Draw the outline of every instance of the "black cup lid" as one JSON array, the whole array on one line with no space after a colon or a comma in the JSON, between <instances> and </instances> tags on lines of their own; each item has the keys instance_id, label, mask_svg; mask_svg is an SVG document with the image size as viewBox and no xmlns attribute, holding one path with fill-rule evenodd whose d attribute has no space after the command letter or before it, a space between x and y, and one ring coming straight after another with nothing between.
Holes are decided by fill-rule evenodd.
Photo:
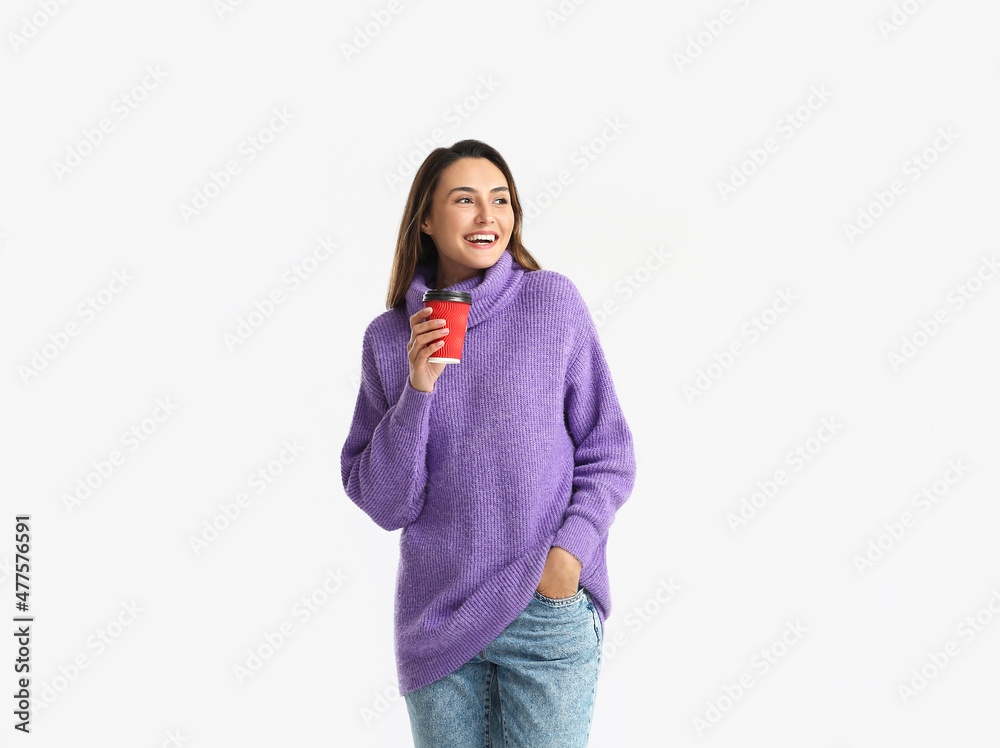
<instances>
[{"instance_id":1,"label":"black cup lid","mask_svg":"<svg viewBox=\"0 0 1000 748\"><path fill-rule=\"evenodd\" d=\"M423 295L423 301L450 301L471 304L472 298L469 292L438 290L428 290Z\"/></svg>"}]
</instances>

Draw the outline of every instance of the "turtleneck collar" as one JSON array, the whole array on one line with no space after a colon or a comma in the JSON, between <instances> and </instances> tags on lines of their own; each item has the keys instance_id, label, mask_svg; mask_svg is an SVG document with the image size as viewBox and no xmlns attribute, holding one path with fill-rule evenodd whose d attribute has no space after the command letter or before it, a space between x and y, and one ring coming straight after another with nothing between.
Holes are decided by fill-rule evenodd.
<instances>
[{"instance_id":1,"label":"turtleneck collar","mask_svg":"<svg viewBox=\"0 0 1000 748\"><path fill-rule=\"evenodd\" d=\"M467 324L468 329L473 327L504 307L514 298L519 283L525 271L514 259L510 251L505 249L493 266L487 268L482 276L477 275L447 287L447 290L471 292L472 301ZM407 315L411 316L424 307L423 296L425 291L433 289L432 284L436 282L437 268L437 258L417 265L406 296Z\"/></svg>"}]
</instances>

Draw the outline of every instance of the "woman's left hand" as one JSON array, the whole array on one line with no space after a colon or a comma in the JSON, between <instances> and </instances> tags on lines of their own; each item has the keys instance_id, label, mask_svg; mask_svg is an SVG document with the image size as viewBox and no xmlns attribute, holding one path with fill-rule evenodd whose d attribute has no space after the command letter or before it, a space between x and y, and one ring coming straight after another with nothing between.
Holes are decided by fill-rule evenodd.
<instances>
[{"instance_id":1,"label":"woman's left hand","mask_svg":"<svg viewBox=\"0 0 1000 748\"><path fill-rule=\"evenodd\" d=\"M550 548L542 576L537 586L537 591L546 597L557 599L571 597L578 591L579 580L582 569L582 563L573 555L558 545Z\"/></svg>"}]
</instances>

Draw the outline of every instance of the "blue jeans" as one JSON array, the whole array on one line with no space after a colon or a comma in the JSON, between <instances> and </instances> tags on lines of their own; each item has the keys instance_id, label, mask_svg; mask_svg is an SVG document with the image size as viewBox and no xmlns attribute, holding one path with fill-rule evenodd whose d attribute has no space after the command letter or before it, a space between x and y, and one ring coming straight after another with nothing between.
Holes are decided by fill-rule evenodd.
<instances>
[{"instance_id":1,"label":"blue jeans","mask_svg":"<svg viewBox=\"0 0 1000 748\"><path fill-rule=\"evenodd\" d=\"M552 599L536 591L530 604L489 645L457 670L404 696L409 714L415 748L585 748L588 741L603 647L603 633L598 613L588 591L582 587L570 598Z\"/></svg>"}]
</instances>

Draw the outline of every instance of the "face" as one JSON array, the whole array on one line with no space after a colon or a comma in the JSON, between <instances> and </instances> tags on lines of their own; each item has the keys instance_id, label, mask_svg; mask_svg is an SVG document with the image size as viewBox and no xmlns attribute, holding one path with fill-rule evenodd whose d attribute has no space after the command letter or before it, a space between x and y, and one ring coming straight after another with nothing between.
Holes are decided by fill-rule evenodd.
<instances>
[{"instance_id":1,"label":"face","mask_svg":"<svg viewBox=\"0 0 1000 748\"><path fill-rule=\"evenodd\" d=\"M421 225L421 230L432 237L438 251L438 280L446 279L449 285L472 277L495 264L507 246L513 228L514 218L510 200L509 187L503 174L489 159L466 157L454 162L441 173L428 218ZM481 241L485 236L490 241Z\"/></svg>"}]
</instances>

